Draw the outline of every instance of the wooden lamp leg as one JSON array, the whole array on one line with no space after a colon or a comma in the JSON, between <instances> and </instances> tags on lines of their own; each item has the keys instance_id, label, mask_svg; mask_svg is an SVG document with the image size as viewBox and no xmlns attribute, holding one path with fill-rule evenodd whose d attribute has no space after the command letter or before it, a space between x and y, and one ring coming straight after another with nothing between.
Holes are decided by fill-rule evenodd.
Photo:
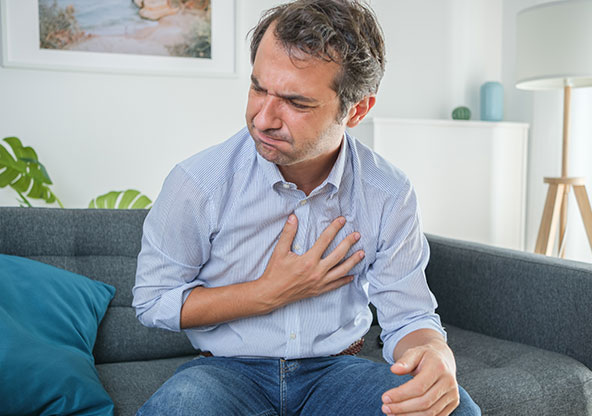
<instances>
[{"instance_id":1,"label":"wooden lamp leg","mask_svg":"<svg viewBox=\"0 0 592 416\"><path fill-rule=\"evenodd\" d=\"M572 187L574 188L574 192L584 224L588 239L591 248L592 250L592 210L585 187L584 185L579 185Z\"/></svg>"},{"instance_id":2,"label":"wooden lamp leg","mask_svg":"<svg viewBox=\"0 0 592 416\"><path fill-rule=\"evenodd\" d=\"M564 102L563 125L562 150L562 165L561 178L568 178L569 152L570 122L571 92L571 86L567 85L564 88ZM567 226L568 200L569 186L565 186L563 193L563 200L561 205L559 244L559 257L564 258L565 248L564 239Z\"/></svg>"},{"instance_id":3,"label":"wooden lamp leg","mask_svg":"<svg viewBox=\"0 0 592 416\"><path fill-rule=\"evenodd\" d=\"M565 184L557 183L549 183L549 187L538 235L535 249L535 253L551 255L553 250L553 246L555 239L560 212L562 204Z\"/></svg>"},{"instance_id":4,"label":"wooden lamp leg","mask_svg":"<svg viewBox=\"0 0 592 416\"><path fill-rule=\"evenodd\" d=\"M549 184L547 196L535 248L535 253L552 255L558 224L559 226L559 256L564 258L565 237L567 222L568 195L570 187L573 187L580 212L582 216L590 247L592 248L592 209L586 192L584 178L578 177L568 177L568 166L570 122L571 85L565 85L564 92L563 136L562 147L562 170L560 178L545 178L544 182Z\"/></svg>"}]
</instances>

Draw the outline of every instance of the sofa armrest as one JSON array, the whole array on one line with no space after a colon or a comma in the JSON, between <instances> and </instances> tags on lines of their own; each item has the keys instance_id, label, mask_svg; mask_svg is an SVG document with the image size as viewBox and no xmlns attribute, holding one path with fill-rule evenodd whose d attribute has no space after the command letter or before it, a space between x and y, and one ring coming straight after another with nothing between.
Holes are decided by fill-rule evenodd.
<instances>
[{"instance_id":1,"label":"sofa armrest","mask_svg":"<svg viewBox=\"0 0 592 416\"><path fill-rule=\"evenodd\" d=\"M428 235L431 252L430 261L426 270L429 285L439 304L438 311L444 323L499 338L522 343L557 352L570 356L592 368L592 264L564 260L540 255Z\"/></svg>"}]
</instances>

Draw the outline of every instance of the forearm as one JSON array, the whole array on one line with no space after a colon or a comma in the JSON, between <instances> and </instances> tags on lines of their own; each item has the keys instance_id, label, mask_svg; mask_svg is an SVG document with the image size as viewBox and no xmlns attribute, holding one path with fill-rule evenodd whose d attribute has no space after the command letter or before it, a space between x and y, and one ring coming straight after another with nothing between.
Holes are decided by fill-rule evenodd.
<instances>
[{"instance_id":1,"label":"forearm","mask_svg":"<svg viewBox=\"0 0 592 416\"><path fill-rule=\"evenodd\" d=\"M260 288L257 281L253 281L213 288L207 288L200 286L193 289L182 306L180 317L180 327L183 329L208 325L212 325L252 316L267 314L280 306L270 300Z\"/></svg>"},{"instance_id":2,"label":"forearm","mask_svg":"<svg viewBox=\"0 0 592 416\"><path fill-rule=\"evenodd\" d=\"M393 355L395 362L399 359L409 350L414 348L423 347L433 349L442 353L451 369L455 372L456 368L455 360L452 352L442 335L434 329L419 329L408 334L399 341L394 350Z\"/></svg>"}]
</instances>

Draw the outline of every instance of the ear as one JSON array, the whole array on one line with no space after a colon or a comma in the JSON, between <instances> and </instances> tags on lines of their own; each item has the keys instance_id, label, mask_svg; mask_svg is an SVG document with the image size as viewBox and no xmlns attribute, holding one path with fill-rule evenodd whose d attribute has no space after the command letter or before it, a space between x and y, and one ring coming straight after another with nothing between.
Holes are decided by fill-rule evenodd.
<instances>
[{"instance_id":1,"label":"ear","mask_svg":"<svg viewBox=\"0 0 592 416\"><path fill-rule=\"evenodd\" d=\"M374 105L376 101L376 96L373 95L365 97L352 107L349 112L347 118L348 120L346 126L352 128L356 126L361 122L371 109Z\"/></svg>"}]
</instances>

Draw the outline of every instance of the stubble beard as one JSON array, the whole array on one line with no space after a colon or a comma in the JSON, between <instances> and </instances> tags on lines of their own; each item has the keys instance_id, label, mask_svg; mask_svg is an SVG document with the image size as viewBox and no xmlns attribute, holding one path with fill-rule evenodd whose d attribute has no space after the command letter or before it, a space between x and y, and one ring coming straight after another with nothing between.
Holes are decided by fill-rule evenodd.
<instances>
[{"instance_id":1,"label":"stubble beard","mask_svg":"<svg viewBox=\"0 0 592 416\"><path fill-rule=\"evenodd\" d=\"M251 135L254 141L256 149L260 156L270 162L280 166L287 166L315 158L330 150L330 141L328 136L333 133L333 128L338 127L335 125L330 126L319 135L316 140L309 140L305 142L303 147L298 149L294 149L294 142L293 138L285 135L280 135L275 132L265 131L261 133L275 139L284 141L290 144L296 153L289 154L283 153L275 147L272 149L267 145L259 141L254 134L257 130L251 123Z\"/></svg>"}]
</instances>

